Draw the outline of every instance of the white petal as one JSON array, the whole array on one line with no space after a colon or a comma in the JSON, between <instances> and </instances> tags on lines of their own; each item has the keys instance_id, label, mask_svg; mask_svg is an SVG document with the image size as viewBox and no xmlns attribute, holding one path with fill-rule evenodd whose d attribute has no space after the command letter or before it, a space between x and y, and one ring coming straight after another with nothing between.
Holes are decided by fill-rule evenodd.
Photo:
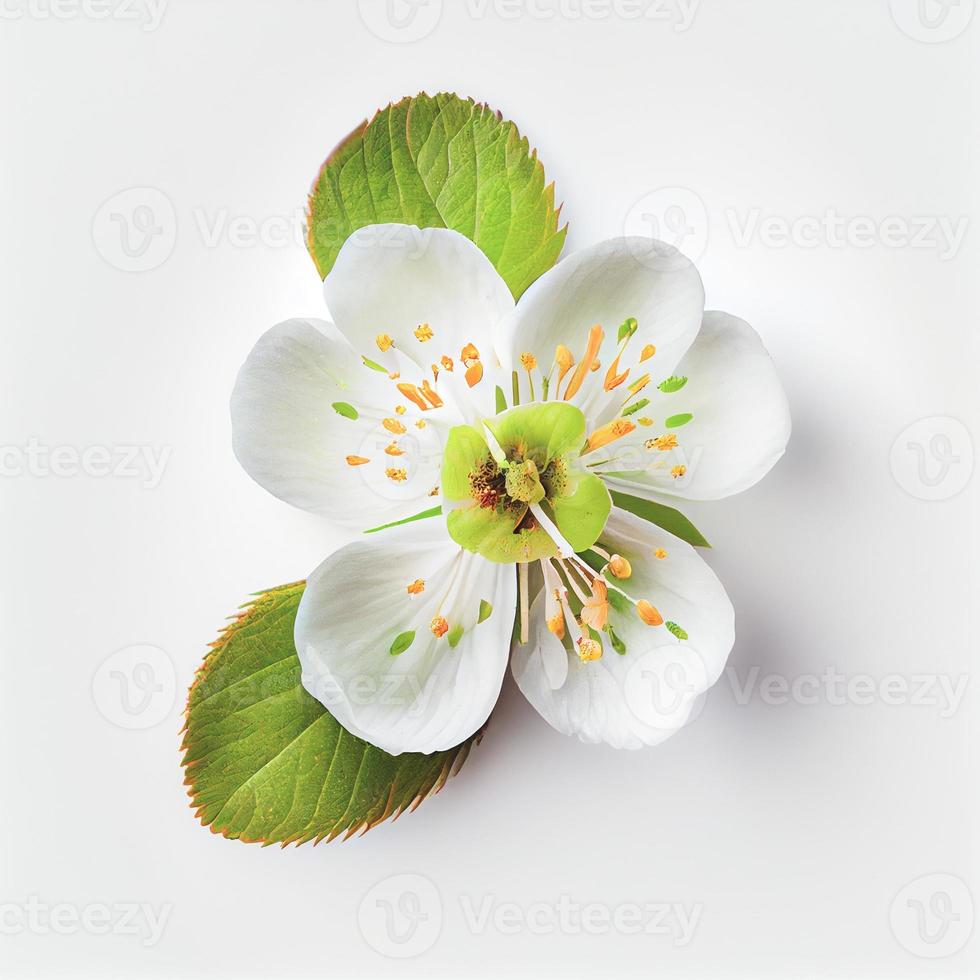
<instances>
[{"instance_id":1,"label":"white petal","mask_svg":"<svg viewBox=\"0 0 980 980\"><path fill-rule=\"evenodd\" d=\"M625 385L611 393L604 392L603 381L618 352L617 330L631 316L639 325L619 363L620 371L630 367L630 384L647 371L656 374L655 381L668 377L697 334L703 312L704 292L698 272L690 261L670 246L656 240L630 237L609 240L564 258L527 290L502 328L501 357L506 369L517 368L525 400L528 396L526 372L522 371L520 357L525 351L536 357L535 392L540 393L541 377L551 371L557 345L565 345L579 361L584 354L589 330L594 324L602 325L605 337L598 354L601 369L589 373L573 403L582 407L591 421L611 399L621 403L626 396ZM656 345L657 355L640 364L640 354L647 343ZM552 379L551 397L556 397L557 371Z\"/></svg>"},{"instance_id":2,"label":"white petal","mask_svg":"<svg viewBox=\"0 0 980 980\"><path fill-rule=\"evenodd\" d=\"M532 607L530 644L515 647L510 661L515 679L529 701L553 728L587 742L602 742L625 749L661 743L687 721L698 697L720 677L734 640L734 611L718 578L691 546L665 531L615 508L600 540L603 547L630 560L632 577L622 582L609 578L610 588L618 584L635 599L644 598L655 606L666 620L675 622L688 632L688 641L679 641L663 626L650 628L631 610L623 613L610 609L610 623L626 646L626 654L618 655L604 636L604 655L597 661L582 663L576 655L567 652L545 625L542 594ZM546 662L560 651L569 664L564 684L555 689L550 682L553 672ZM653 557L657 548L667 551L664 560Z\"/></svg>"},{"instance_id":3,"label":"white petal","mask_svg":"<svg viewBox=\"0 0 980 980\"><path fill-rule=\"evenodd\" d=\"M424 374L445 355L454 361L454 374L461 376L465 369L460 362L462 349L468 344L475 344L484 367L485 378L473 388L455 392L462 397L461 413L468 418L464 403L469 399L480 402L482 415L492 414L497 370L492 341L497 323L515 307L512 294L484 253L469 239L454 230L385 223L361 228L347 239L324 283L324 294L334 322L358 352L392 369L396 369L395 350L415 363ZM395 343L392 349L383 352L377 345L377 336L386 334ZM432 336L421 341L415 332L425 323ZM420 379L403 370L404 380L419 384Z\"/></svg>"},{"instance_id":4,"label":"white petal","mask_svg":"<svg viewBox=\"0 0 980 980\"><path fill-rule=\"evenodd\" d=\"M439 482L445 427L438 418L442 410L422 413L408 402L409 411L399 416L394 407L404 401L385 374L369 369L330 323L312 320L289 320L272 328L258 341L239 373L231 401L234 453L251 477L273 494L291 504L361 530L412 515L438 504L438 497L430 495ZM407 431L399 434L385 429L385 420L395 421ZM348 405L358 413L355 420L344 415ZM384 451L393 445L404 455L393 456ZM370 461L351 466L347 456ZM394 479L389 471L404 471L405 479ZM425 429L414 426L424 414Z\"/></svg>"},{"instance_id":5,"label":"white petal","mask_svg":"<svg viewBox=\"0 0 980 980\"><path fill-rule=\"evenodd\" d=\"M653 427L639 427L628 437L610 447L610 463L597 469L625 474L606 479L612 487L646 497L667 494L694 500L718 499L745 490L761 479L783 455L790 435L791 425L788 403L774 365L759 336L746 322L723 312L707 312L699 335L676 369L677 376L689 378L684 387L671 395L655 391L648 406L637 415L654 418ZM665 451L645 448L645 440L675 434L678 447ZM672 430L664 426L665 419L691 412L692 420ZM672 476L676 466L684 466L683 476Z\"/></svg>"},{"instance_id":6,"label":"white petal","mask_svg":"<svg viewBox=\"0 0 980 980\"><path fill-rule=\"evenodd\" d=\"M514 566L493 564L456 546L447 536L443 519L436 517L383 532L340 549L310 575L297 615L295 633L304 687L326 707L346 729L389 753L442 751L459 744L484 725L500 693L516 605L516 576ZM411 631L416 634L410 646L396 656L390 651L396 638ZM437 613L448 621L450 632L437 639L429 626ZM450 646L451 630L458 626L465 630L455 648ZM406 587L421 578L425 591L413 596ZM493 606L489 617L480 623L481 599Z\"/></svg>"}]
</instances>

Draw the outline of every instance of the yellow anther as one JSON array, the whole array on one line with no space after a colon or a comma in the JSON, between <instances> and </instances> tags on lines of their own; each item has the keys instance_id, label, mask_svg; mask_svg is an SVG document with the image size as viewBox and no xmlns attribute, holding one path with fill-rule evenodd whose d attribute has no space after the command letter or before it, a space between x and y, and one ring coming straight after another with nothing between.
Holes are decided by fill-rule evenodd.
<instances>
[{"instance_id":1,"label":"yellow anther","mask_svg":"<svg viewBox=\"0 0 980 980\"><path fill-rule=\"evenodd\" d=\"M683 477L686 473L686 466L682 465L679 465L674 467L671 471L671 476L676 479Z\"/></svg>"},{"instance_id":2,"label":"yellow anther","mask_svg":"<svg viewBox=\"0 0 980 980\"><path fill-rule=\"evenodd\" d=\"M668 434L656 438L652 441L657 449L661 451L666 451L677 447L678 444L676 435L672 434Z\"/></svg>"},{"instance_id":3,"label":"yellow anther","mask_svg":"<svg viewBox=\"0 0 980 980\"><path fill-rule=\"evenodd\" d=\"M602 655L602 648L600 643L590 638L582 638L579 642L578 656L582 662L591 662L600 659Z\"/></svg>"},{"instance_id":4,"label":"yellow anther","mask_svg":"<svg viewBox=\"0 0 980 980\"><path fill-rule=\"evenodd\" d=\"M650 626L659 626L663 624L664 620L660 613L651 603L644 599L637 602L636 606L636 610L639 617L643 622Z\"/></svg>"},{"instance_id":5,"label":"yellow anther","mask_svg":"<svg viewBox=\"0 0 980 980\"><path fill-rule=\"evenodd\" d=\"M480 355L478 349L471 343L467 343L461 350L460 358L466 366L470 366L470 363L480 360Z\"/></svg>"},{"instance_id":6,"label":"yellow anther","mask_svg":"<svg viewBox=\"0 0 980 980\"><path fill-rule=\"evenodd\" d=\"M635 430L635 424L626 419L619 418L599 428L588 437L587 446L587 451L595 450L611 443L629 434Z\"/></svg>"},{"instance_id":7,"label":"yellow anther","mask_svg":"<svg viewBox=\"0 0 980 980\"><path fill-rule=\"evenodd\" d=\"M388 374L388 378L391 380L396 380L400 378L400 372L395 371Z\"/></svg>"},{"instance_id":8,"label":"yellow anther","mask_svg":"<svg viewBox=\"0 0 980 980\"><path fill-rule=\"evenodd\" d=\"M431 489L428 494L429 497L433 497L438 496L441 488L437 485Z\"/></svg>"},{"instance_id":9,"label":"yellow anther","mask_svg":"<svg viewBox=\"0 0 980 980\"><path fill-rule=\"evenodd\" d=\"M346 458L346 462L351 466L359 466L371 462L368 458L356 455L348 455Z\"/></svg>"},{"instance_id":10,"label":"yellow anther","mask_svg":"<svg viewBox=\"0 0 980 980\"><path fill-rule=\"evenodd\" d=\"M607 372L604 383L604 390L609 391L614 389L624 382L629 376L629 369L621 373L618 372L618 368L620 356L618 355Z\"/></svg>"},{"instance_id":11,"label":"yellow anther","mask_svg":"<svg viewBox=\"0 0 980 980\"><path fill-rule=\"evenodd\" d=\"M453 372L454 368L454 363L451 357L444 355L441 358L441 362L442 366L445 370L449 372Z\"/></svg>"},{"instance_id":12,"label":"yellow anther","mask_svg":"<svg viewBox=\"0 0 980 980\"><path fill-rule=\"evenodd\" d=\"M385 418L382 422L383 427L392 434L397 435L403 434L407 431L405 426L399 421L393 418Z\"/></svg>"},{"instance_id":13,"label":"yellow anther","mask_svg":"<svg viewBox=\"0 0 980 980\"><path fill-rule=\"evenodd\" d=\"M477 360L470 363L465 373L465 379L469 387L473 387L481 381L483 377L483 367L481 362Z\"/></svg>"},{"instance_id":14,"label":"yellow anther","mask_svg":"<svg viewBox=\"0 0 980 980\"><path fill-rule=\"evenodd\" d=\"M656 346L652 344L647 344L643 349L641 353L640 360L641 363L656 355Z\"/></svg>"},{"instance_id":15,"label":"yellow anther","mask_svg":"<svg viewBox=\"0 0 980 980\"><path fill-rule=\"evenodd\" d=\"M404 482L407 478L407 471L403 468L386 468L385 472L387 477L394 482Z\"/></svg>"},{"instance_id":16,"label":"yellow anther","mask_svg":"<svg viewBox=\"0 0 980 980\"><path fill-rule=\"evenodd\" d=\"M447 633L449 629L449 625L446 619L441 616L435 616L430 623L430 629L437 638L440 638Z\"/></svg>"},{"instance_id":17,"label":"yellow anther","mask_svg":"<svg viewBox=\"0 0 980 980\"><path fill-rule=\"evenodd\" d=\"M420 419L415 422L415 427L419 429L423 429L426 427L426 423L424 419Z\"/></svg>"},{"instance_id":18,"label":"yellow anther","mask_svg":"<svg viewBox=\"0 0 980 980\"><path fill-rule=\"evenodd\" d=\"M605 584L602 580L597 578L593 583L591 596L586 600L581 613L581 621L584 626L588 626L597 631L602 630L607 623L609 609L607 589Z\"/></svg>"},{"instance_id":19,"label":"yellow anther","mask_svg":"<svg viewBox=\"0 0 980 980\"><path fill-rule=\"evenodd\" d=\"M638 424L642 426L647 427L652 426L654 420L648 417L642 417L637 419Z\"/></svg>"},{"instance_id":20,"label":"yellow anther","mask_svg":"<svg viewBox=\"0 0 980 980\"><path fill-rule=\"evenodd\" d=\"M564 639L565 633L565 622L563 613L560 608L554 615L547 620L547 629L560 640Z\"/></svg>"},{"instance_id":21,"label":"yellow anther","mask_svg":"<svg viewBox=\"0 0 980 980\"><path fill-rule=\"evenodd\" d=\"M625 558L615 553L610 559L608 568L610 573L617 579L628 579L632 573L631 563Z\"/></svg>"},{"instance_id":22,"label":"yellow anther","mask_svg":"<svg viewBox=\"0 0 980 980\"><path fill-rule=\"evenodd\" d=\"M434 362L431 366L433 376L433 380L436 381L438 380L439 370L439 366Z\"/></svg>"},{"instance_id":23,"label":"yellow anther","mask_svg":"<svg viewBox=\"0 0 980 980\"><path fill-rule=\"evenodd\" d=\"M399 449L396 442L392 441L388 446L386 446L384 451L387 455L396 456L404 455L404 451Z\"/></svg>"},{"instance_id":24,"label":"yellow anther","mask_svg":"<svg viewBox=\"0 0 980 980\"><path fill-rule=\"evenodd\" d=\"M400 415L404 415L407 411L405 405L396 405L395 410L396 414Z\"/></svg>"},{"instance_id":25,"label":"yellow anther","mask_svg":"<svg viewBox=\"0 0 980 980\"><path fill-rule=\"evenodd\" d=\"M564 395L564 400L570 400L579 390L589 370L593 368L593 364L604 337L601 325L595 324L590 329L586 353L575 369L570 380Z\"/></svg>"},{"instance_id":26,"label":"yellow anther","mask_svg":"<svg viewBox=\"0 0 980 980\"><path fill-rule=\"evenodd\" d=\"M433 336L433 332L428 323L419 324L413 333L419 342L428 342Z\"/></svg>"},{"instance_id":27,"label":"yellow anther","mask_svg":"<svg viewBox=\"0 0 980 980\"><path fill-rule=\"evenodd\" d=\"M668 557L668 553L664 548L659 548L655 550L654 555L657 559L662 560L666 559Z\"/></svg>"},{"instance_id":28,"label":"yellow anther","mask_svg":"<svg viewBox=\"0 0 980 980\"><path fill-rule=\"evenodd\" d=\"M386 352L393 346L394 342L391 336L386 333L376 335L375 342L378 348L382 352Z\"/></svg>"},{"instance_id":29,"label":"yellow anther","mask_svg":"<svg viewBox=\"0 0 980 980\"><path fill-rule=\"evenodd\" d=\"M574 357L569 349L563 345L558 345L556 349L555 361L559 368L559 372L558 383L560 384L569 370L571 369L575 362Z\"/></svg>"},{"instance_id":30,"label":"yellow anther","mask_svg":"<svg viewBox=\"0 0 980 980\"><path fill-rule=\"evenodd\" d=\"M601 367L601 363L598 358L593 361L590 369L592 373L599 371Z\"/></svg>"},{"instance_id":31,"label":"yellow anther","mask_svg":"<svg viewBox=\"0 0 980 980\"><path fill-rule=\"evenodd\" d=\"M432 408L437 408L442 407L443 401L427 380L423 380L422 394Z\"/></svg>"},{"instance_id":32,"label":"yellow anther","mask_svg":"<svg viewBox=\"0 0 980 980\"><path fill-rule=\"evenodd\" d=\"M426 410L430 407L416 385L405 382L400 382L397 386L399 392L411 401L421 410Z\"/></svg>"},{"instance_id":33,"label":"yellow anther","mask_svg":"<svg viewBox=\"0 0 980 980\"><path fill-rule=\"evenodd\" d=\"M537 366L537 361L535 355L529 352L525 352L520 355L521 363L526 371L529 372L533 371Z\"/></svg>"},{"instance_id":34,"label":"yellow anther","mask_svg":"<svg viewBox=\"0 0 980 980\"><path fill-rule=\"evenodd\" d=\"M422 593L425 588L425 583L423 579L417 579L406 587L408 593L412 595L417 595Z\"/></svg>"}]
</instances>

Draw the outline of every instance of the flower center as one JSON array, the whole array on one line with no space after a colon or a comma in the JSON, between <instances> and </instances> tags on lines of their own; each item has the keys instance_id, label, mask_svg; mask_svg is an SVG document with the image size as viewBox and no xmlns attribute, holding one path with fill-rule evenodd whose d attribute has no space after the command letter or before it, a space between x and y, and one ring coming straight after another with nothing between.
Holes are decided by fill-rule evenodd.
<instances>
[{"instance_id":1,"label":"flower center","mask_svg":"<svg viewBox=\"0 0 980 980\"><path fill-rule=\"evenodd\" d=\"M450 431L443 462L442 483L449 533L458 544L496 562L523 562L569 554L589 547L601 533L612 504L603 482L577 463L580 454L587 449L585 417L579 409L566 403L531 403L513 408L483 422L482 431L472 426L458 426Z\"/></svg>"}]
</instances>

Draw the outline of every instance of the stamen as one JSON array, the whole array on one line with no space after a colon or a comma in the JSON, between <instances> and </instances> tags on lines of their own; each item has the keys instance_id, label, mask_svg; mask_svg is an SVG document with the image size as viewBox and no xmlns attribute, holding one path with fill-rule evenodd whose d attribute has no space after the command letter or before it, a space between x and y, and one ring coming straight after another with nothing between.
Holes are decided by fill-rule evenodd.
<instances>
[{"instance_id":1,"label":"stamen","mask_svg":"<svg viewBox=\"0 0 980 980\"><path fill-rule=\"evenodd\" d=\"M591 369L603 340L604 334L601 325L597 324L590 329L586 352L583 358L576 368L569 382L564 395L564 400L569 400L579 391L587 373Z\"/></svg>"},{"instance_id":2,"label":"stamen","mask_svg":"<svg viewBox=\"0 0 980 980\"><path fill-rule=\"evenodd\" d=\"M604 390L609 391L614 389L624 382L629 376L630 370L628 369L621 373L617 373L621 354L617 356L607 372L604 383Z\"/></svg>"},{"instance_id":3,"label":"stamen","mask_svg":"<svg viewBox=\"0 0 980 980\"><path fill-rule=\"evenodd\" d=\"M405 414L407 410L404 405L396 405L395 410L396 414L401 415Z\"/></svg>"},{"instance_id":4,"label":"stamen","mask_svg":"<svg viewBox=\"0 0 980 980\"><path fill-rule=\"evenodd\" d=\"M592 584L592 596L588 598L584 604L581 615L582 623L597 631L601 631L605 626L608 620L609 607L607 589L604 581L597 577Z\"/></svg>"},{"instance_id":5,"label":"stamen","mask_svg":"<svg viewBox=\"0 0 980 980\"><path fill-rule=\"evenodd\" d=\"M386 333L376 335L375 342L378 348L382 352L386 352L393 346L394 342L391 336Z\"/></svg>"},{"instance_id":6,"label":"stamen","mask_svg":"<svg viewBox=\"0 0 980 980\"><path fill-rule=\"evenodd\" d=\"M575 363L574 357L569 349L563 345L558 345L556 349L555 362L559 369L559 373L557 385L560 385L565 376Z\"/></svg>"},{"instance_id":7,"label":"stamen","mask_svg":"<svg viewBox=\"0 0 980 980\"><path fill-rule=\"evenodd\" d=\"M652 344L647 344L643 349L641 353L640 362L644 362L656 354L656 346Z\"/></svg>"},{"instance_id":8,"label":"stamen","mask_svg":"<svg viewBox=\"0 0 980 980\"><path fill-rule=\"evenodd\" d=\"M638 379L634 383L629 386L628 390L631 395L636 395L645 388L652 378L649 374L645 374Z\"/></svg>"},{"instance_id":9,"label":"stamen","mask_svg":"<svg viewBox=\"0 0 980 980\"><path fill-rule=\"evenodd\" d=\"M387 455L396 456L404 455L405 451L399 449L396 442L392 441L388 446L386 446L384 451Z\"/></svg>"},{"instance_id":10,"label":"stamen","mask_svg":"<svg viewBox=\"0 0 980 980\"><path fill-rule=\"evenodd\" d=\"M392 434L397 435L404 434L407 430L405 426L399 421L393 418L385 418L382 422L383 427Z\"/></svg>"},{"instance_id":11,"label":"stamen","mask_svg":"<svg viewBox=\"0 0 980 980\"><path fill-rule=\"evenodd\" d=\"M433 336L433 332L428 323L423 323L416 328L414 332L415 337L422 343L429 341Z\"/></svg>"},{"instance_id":12,"label":"stamen","mask_svg":"<svg viewBox=\"0 0 980 980\"><path fill-rule=\"evenodd\" d=\"M664 548L659 548L655 550L654 555L657 559L662 560L666 559L668 557L668 553Z\"/></svg>"},{"instance_id":13,"label":"stamen","mask_svg":"<svg viewBox=\"0 0 980 980\"><path fill-rule=\"evenodd\" d=\"M423 579L417 579L406 587L408 593L412 595L417 595L422 593L425 588L425 583Z\"/></svg>"},{"instance_id":14,"label":"stamen","mask_svg":"<svg viewBox=\"0 0 980 980\"><path fill-rule=\"evenodd\" d=\"M400 393L411 401L420 409L424 411L430 407L416 385L405 382L397 384L397 387Z\"/></svg>"},{"instance_id":15,"label":"stamen","mask_svg":"<svg viewBox=\"0 0 980 980\"><path fill-rule=\"evenodd\" d=\"M582 662L592 662L602 658L602 647L598 642L590 638L583 637L578 643L578 656Z\"/></svg>"},{"instance_id":16,"label":"stamen","mask_svg":"<svg viewBox=\"0 0 980 980\"><path fill-rule=\"evenodd\" d=\"M682 477L686 474L686 466L682 465L679 465L674 467L671 471L671 475L675 480Z\"/></svg>"},{"instance_id":17,"label":"stamen","mask_svg":"<svg viewBox=\"0 0 980 980\"><path fill-rule=\"evenodd\" d=\"M632 570L630 562L625 558L615 553L609 561L608 570L616 579L626 579L630 578L632 574Z\"/></svg>"},{"instance_id":18,"label":"stamen","mask_svg":"<svg viewBox=\"0 0 980 980\"><path fill-rule=\"evenodd\" d=\"M386 468L385 472L387 477L395 483L407 481L407 471L403 468Z\"/></svg>"},{"instance_id":19,"label":"stamen","mask_svg":"<svg viewBox=\"0 0 980 980\"><path fill-rule=\"evenodd\" d=\"M659 626L663 624L664 620L660 613L651 603L644 599L640 599L636 604L636 610L639 617L643 622L650 626Z\"/></svg>"},{"instance_id":20,"label":"stamen","mask_svg":"<svg viewBox=\"0 0 980 980\"><path fill-rule=\"evenodd\" d=\"M358 466L366 464L370 462L369 458L356 455L348 455L346 458L346 462L351 466Z\"/></svg>"},{"instance_id":21,"label":"stamen","mask_svg":"<svg viewBox=\"0 0 980 980\"><path fill-rule=\"evenodd\" d=\"M625 419L619 418L599 428L588 437L586 453L607 445L629 434L635 430L635 424Z\"/></svg>"},{"instance_id":22,"label":"stamen","mask_svg":"<svg viewBox=\"0 0 980 980\"><path fill-rule=\"evenodd\" d=\"M431 386L428 380L423 380L422 394L432 408L440 408L443 404L443 400Z\"/></svg>"},{"instance_id":23,"label":"stamen","mask_svg":"<svg viewBox=\"0 0 980 980\"><path fill-rule=\"evenodd\" d=\"M528 643L529 633L529 604L528 563L518 563L519 598L520 602L520 641L522 645Z\"/></svg>"},{"instance_id":24,"label":"stamen","mask_svg":"<svg viewBox=\"0 0 980 980\"><path fill-rule=\"evenodd\" d=\"M449 356L443 355L441 359L441 363L444 369L448 372L453 372L454 368L454 362Z\"/></svg>"},{"instance_id":25,"label":"stamen","mask_svg":"<svg viewBox=\"0 0 980 980\"><path fill-rule=\"evenodd\" d=\"M483 367L481 362L477 361L470 364L465 373L465 379L469 387L473 387L481 381L483 377Z\"/></svg>"},{"instance_id":26,"label":"stamen","mask_svg":"<svg viewBox=\"0 0 980 980\"><path fill-rule=\"evenodd\" d=\"M545 612L547 628L561 641L565 635L565 620L559 590L556 586L548 592L546 598L546 608Z\"/></svg>"},{"instance_id":27,"label":"stamen","mask_svg":"<svg viewBox=\"0 0 980 980\"><path fill-rule=\"evenodd\" d=\"M438 615L433 617L430 623L430 631L439 639L449 631L449 625L446 619L442 615Z\"/></svg>"},{"instance_id":28,"label":"stamen","mask_svg":"<svg viewBox=\"0 0 980 980\"><path fill-rule=\"evenodd\" d=\"M532 371L537 367L537 363L536 358L533 353L525 352L520 355L521 362L526 371L530 373Z\"/></svg>"},{"instance_id":29,"label":"stamen","mask_svg":"<svg viewBox=\"0 0 980 980\"><path fill-rule=\"evenodd\" d=\"M649 427L653 425L654 420L648 417L642 417L637 420L638 424L645 427Z\"/></svg>"},{"instance_id":30,"label":"stamen","mask_svg":"<svg viewBox=\"0 0 980 980\"><path fill-rule=\"evenodd\" d=\"M648 450L656 449L660 451L667 451L676 448L678 444L676 435L670 434L647 440L644 444Z\"/></svg>"},{"instance_id":31,"label":"stamen","mask_svg":"<svg viewBox=\"0 0 980 980\"><path fill-rule=\"evenodd\" d=\"M415 422L415 427L419 429L423 429L426 427L426 423L424 419L420 419Z\"/></svg>"}]
</instances>

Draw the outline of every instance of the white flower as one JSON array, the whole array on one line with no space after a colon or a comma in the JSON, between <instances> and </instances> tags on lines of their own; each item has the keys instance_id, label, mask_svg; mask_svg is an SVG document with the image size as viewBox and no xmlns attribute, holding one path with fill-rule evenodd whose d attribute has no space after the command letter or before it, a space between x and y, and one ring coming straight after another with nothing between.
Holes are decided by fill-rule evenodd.
<instances>
[{"instance_id":1,"label":"white flower","mask_svg":"<svg viewBox=\"0 0 980 980\"><path fill-rule=\"evenodd\" d=\"M372 534L337 551L311 573L294 628L304 685L349 731L391 753L439 751L459 744L484 724L497 700L514 632L512 671L521 690L551 726L587 741L631 748L658 743L683 724L698 696L719 677L734 640L733 609L721 584L692 547L663 529L610 505L609 489L652 500L720 498L754 485L783 454L790 432L789 410L771 360L751 326L725 313L704 313L702 283L693 265L671 247L646 239L613 239L563 260L531 286L517 305L487 257L468 239L454 231L391 225L364 229L347 241L323 287L333 323L290 319L262 336L239 374L232 401L235 453L252 478L283 500L363 531L435 510L436 514Z\"/></svg>"}]
</instances>

